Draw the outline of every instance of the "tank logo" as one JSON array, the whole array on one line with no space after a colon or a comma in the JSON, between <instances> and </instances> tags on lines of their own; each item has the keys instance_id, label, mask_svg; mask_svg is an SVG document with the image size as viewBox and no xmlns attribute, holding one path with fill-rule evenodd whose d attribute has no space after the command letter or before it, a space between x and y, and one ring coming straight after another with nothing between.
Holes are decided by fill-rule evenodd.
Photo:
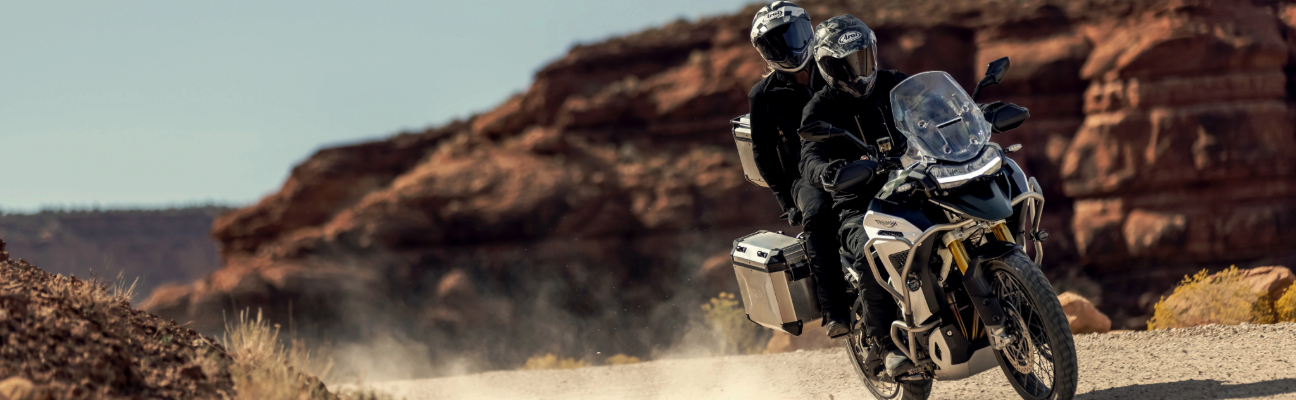
<instances>
[{"instance_id":1,"label":"tank logo","mask_svg":"<svg viewBox=\"0 0 1296 400\"><path fill-rule=\"evenodd\" d=\"M893 220L887 221L889 220L885 220L875 219L874 221L880 225L889 228L894 228L897 224L897 222Z\"/></svg>"},{"instance_id":2,"label":"tank logo","mask_svg":"<svg viewBox=\"0 0 1296 400\"><path fill-rule=\"evenodd\" d=\"M845 44L859 40L862 36L861 32L855 31L845 32L842 36L840 36L838 40L839 44Z\"/></svg>"}]
</instances>

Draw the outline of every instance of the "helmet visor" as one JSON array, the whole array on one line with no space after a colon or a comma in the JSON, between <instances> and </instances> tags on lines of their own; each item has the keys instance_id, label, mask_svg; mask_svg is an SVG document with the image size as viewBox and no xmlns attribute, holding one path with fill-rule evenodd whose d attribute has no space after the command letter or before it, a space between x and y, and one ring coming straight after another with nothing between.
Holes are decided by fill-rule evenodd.
<instances>
[{"instance_id":1,"label":"helmet visor","mask_svg":"<svg viewBox=\"0 0 1296 400\"><path fill-rule=\"evenodd\" d=\"M806 19L798 19L794 22L776 27L753 41L754 45L766 60L776 64L791 63L791 65L779 65L785 67L795 67L801 63L800 55L807 54L813 40L813 30L811 24Z\"/></svg>"},{"instance_id":2,"label":"helmet visor","mask_svg":"<svg viewBox=\"0 0 1296 400\"><path fill-rule=\"evenodd\" d=\"M876 47L870 46L848 54L843 58L823 57L820 63L824 73L837 81L847 84L854 83L860 78L870 78L876 71Z\"/></svg>"}]
</instances>

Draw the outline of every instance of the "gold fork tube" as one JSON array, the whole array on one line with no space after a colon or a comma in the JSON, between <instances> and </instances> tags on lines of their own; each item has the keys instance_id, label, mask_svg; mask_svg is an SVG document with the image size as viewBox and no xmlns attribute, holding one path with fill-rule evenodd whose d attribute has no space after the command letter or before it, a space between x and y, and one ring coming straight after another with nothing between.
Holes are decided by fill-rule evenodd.
<instances>
[{"instance_id":1,"label":"gold fork tube","mask_svg":"<svg viewBox=\"0 0 1296 400\"><path fill-rule=\"evenodd\" d=\"M1014 239L1009 228L1005 225L1007 224L1002 222L992 227L992 231L998 240L1011 243L1015 243Z\"/></svg>"},{"instance_id":2,"label":"gold fork tube","mask_svg":"<svg viewBox=\"0 0 1296 400\"><path fill-rule=\"evenodd\" d=\"M959 268L961 273L965 274L968 268L969 257L961 241L955 240L946 245L950 250L955 262Z\"/></svg>"}]
</instances>

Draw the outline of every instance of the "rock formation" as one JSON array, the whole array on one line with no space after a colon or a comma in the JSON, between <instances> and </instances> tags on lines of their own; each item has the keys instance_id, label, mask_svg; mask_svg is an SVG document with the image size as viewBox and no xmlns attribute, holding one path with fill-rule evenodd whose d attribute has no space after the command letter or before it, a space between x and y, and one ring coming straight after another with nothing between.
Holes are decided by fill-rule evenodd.
<instances>
[{"instance_id":1,"label":"rock formation","mask_svg":"<svg viewBox=\"0 0 1296 400\"><path fill-rule=\"evenodd\" d=\"M1138 296L1150 280L1163 292L1178 277L1207 265L1214 267L1235 262L1259 262L1272 257L1290 257L1296 232L1288 227L1296 220L1296 165L1290 156L1296 148L1289 93L1293 32L1292 5L1258 5L1254 3L1189 1L1169 3L1165 8L1131 13L1125 18L1094 23L1080 32L1096 45L1079 74L1090 83L1084 95L1085 121L1064 153L1060 167L1065 195L1075 200L1075 245L1084 262L1108 283L1109 301L1130 303L1118 296Z\"/></svg>"},{"instance_id":2,"label":"rock formation","mask_svg":"<svg viewBox=\"0 0 1296 400\"><path fill-rule=\"evenodd\" d=\"M426 131L406 133L381 141L323 150L295 168L280 192L217 220L212 233L221 243L222 269L193 284L159 289L146 307L210 331L237 308L258 307L304 334L345 341L396 334L428 343L433 360L472 354L487 365L512 366L541 351L579 357L597 352L643 355L670 345L700 302L724 287L723 256L732 239L758 229L781 229L768 191L743 182L726 121L746 111L746 94L765 68L746 39L753 6L735 14L670 25L573 49L538 72L530 88L487 113ZM1033 117L1022 129L994 137L998 143L1026 145L1014 157L1043 184L1049 200L1044 224L1052 233L1045 270L1052 274L1081 270L1105 286L1103 306L1114 310L1118 327L1149 312L1137 300L1167 290L1189 264L1249 263L1293 253L1281 243L1291 243L1293 163L1285 157L1293 142L1287 92L1293 15L1288 5L1264 2L1165 0L1125 1L841 0L804 3L816 22L845 12L857 15L878 32L882 65L911 73L940 68L970 87L990 60L1009 55L1014 65L1007 81L986 91L985 100L1010 100L1031 109Z\"/></svg>"}]
</instances>

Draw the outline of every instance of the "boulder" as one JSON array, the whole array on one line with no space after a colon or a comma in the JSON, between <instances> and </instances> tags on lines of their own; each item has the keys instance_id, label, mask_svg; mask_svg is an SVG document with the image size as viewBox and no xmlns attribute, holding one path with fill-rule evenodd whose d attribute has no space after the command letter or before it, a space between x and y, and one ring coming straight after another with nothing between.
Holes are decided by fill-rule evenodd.
<instances>
[{"instance_id":1,"label":"boulder","mask_svg":"<svg viewBox=\"0 0 1296 400\"><path fill-rule=\"evenodd\" d=\"M1265 324L1275 322L1274 305L1264 287L1257 284L1267 282L1266 277L1277 273L1245 275L1245 271L1231 267L1214 274L1208 274L1207 270L1202 270L1191 276L1185 277L1169 296L1165 297L1155 305L1154 316L1147 323L1149 329L1179 328L1211 324L1231 325L1242 324Z\"/></svg>"},{"instance_id":2,"label":"boulder","mask_svg":"<svg viewBox=\"0 0 1296 400\"><path fill-rule=\"evenodd\" d=\"M11 377L0 381L0 400L29 400L34 391L34 386L32 382L26 379L19 377Z\"/></svg>"},{"instance_id":3,"label":"boulder","mask_svg":"<svg viewBox=\"0 0 1296 400\"><path fill-rule=\"evenodd\" d=\"M1098 333L1105 333L1111 330L1111 320L1094 306L1089 300L1077 294L1070 292L1065 292L1058 296L1071 328L1073 334Z\"/></svg>"},{"instance_id":4,"label":"boulder","mask_svg":"<svg viewBox=\"0 0 1296 400\"><path fill-rule=\"evenodd\" d=\"M1265 294L1268 298L1270 302L1277 302L1286 292L1296 280L1292 272L1289 268L1282 266L1266 266L1242 270L1241 273L1242 280L1251 286L1254 291Z\"/></svg>"}]
</instances>

